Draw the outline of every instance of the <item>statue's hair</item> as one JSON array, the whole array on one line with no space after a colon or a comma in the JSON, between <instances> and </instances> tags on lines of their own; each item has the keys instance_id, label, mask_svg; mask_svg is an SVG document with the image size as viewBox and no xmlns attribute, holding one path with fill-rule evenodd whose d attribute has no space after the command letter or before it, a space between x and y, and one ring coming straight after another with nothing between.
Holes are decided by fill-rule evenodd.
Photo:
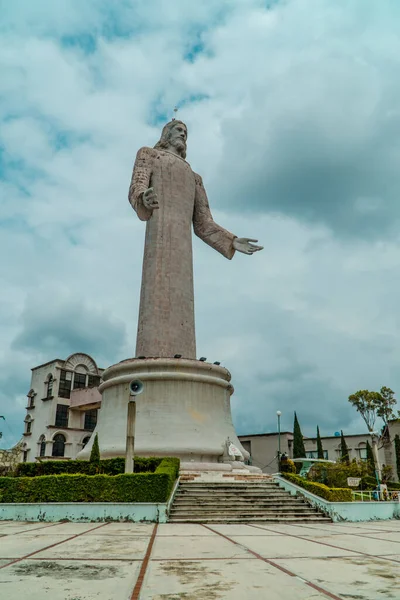
<instances>
[{"instance_id":1,"label":"statue's hair","mask_svg":"<svg viewBox=\"0 0 400 600\"><path fill-rule=\"evenodd\" d=\"M156 149L167 149L170 144L170 138L172 129L178 124L184 125L187 131L187 125L181 121L177 120L172 120L165 125L162 130L161 137L160 139L154 147ZM182 152L182 156L185 160L186 156L186 149Z\"/></svg>"}]
</instances>

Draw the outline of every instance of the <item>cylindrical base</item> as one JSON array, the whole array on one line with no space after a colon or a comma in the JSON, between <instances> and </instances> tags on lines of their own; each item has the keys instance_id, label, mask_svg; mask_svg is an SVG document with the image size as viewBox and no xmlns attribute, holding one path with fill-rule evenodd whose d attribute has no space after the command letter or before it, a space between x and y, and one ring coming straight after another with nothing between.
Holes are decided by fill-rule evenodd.
<instances>
[{"instance_id":1,"label":"cylindrical base","mask_svg":"<svg viewBox=\"0 0 400 600\"><path fill-rule=\"evenodd\" d=\"M103 382L99 389L102 394L102 403L96 428L89 443L78 455L78 459L88 459L96 432L98 436L101 458L108 458L126 455L127 412L130 394L129 385L133 379L143 382L143 390L136 398L135 455L148 456L177 456L184 462L217 463L222 461L228 438L242 453L246 460L249 456L248 452L242 447L234 429L231 415L230 398L233 388L230 383L230 372L223 367L195 360L183 359L152 358L146 359L130 359L109 367L103 374Z\"/></svg>"}]
</instances>

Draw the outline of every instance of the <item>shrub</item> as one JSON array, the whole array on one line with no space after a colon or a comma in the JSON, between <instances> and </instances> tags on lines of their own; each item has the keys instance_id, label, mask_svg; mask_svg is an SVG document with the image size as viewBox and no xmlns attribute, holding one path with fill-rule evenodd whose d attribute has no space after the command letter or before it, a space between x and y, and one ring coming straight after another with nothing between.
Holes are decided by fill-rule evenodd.
<instances>
[{"instance_id":1,"label":"shrub","mask_svg":"<svg viewBox=\"0 0 400 600\"><path fill-rule=\"evenodd\" d=\"M331 502L352 502L352 493L350 488L331 488L321 483L308 481L297 475L289 473L286 473L282 476L289 481L322 498Z\"/></svg>"},{"instance_id":2,"label":"shrub","mask_svg":"<svg viewBox=\"0 0 400 600\"><path fill-rule=\"evenodd\" d=\"M114 476L102 474L96 475L74 474L47 475L35 477L0 477L0 502L12 503L59 502L143 502L162 503L167 501L179 472L180 459L172 458L160 459L159 465L154 473L119 474Z\"/></svg>"},{"instance_id":3,"label":"shrub","mask_svg":"<svg viewBox=\"0 0 400 600\"><path fill-rule=\"evenodd\" d=\"M315 464L310 470L307 476L308 480L323 483L329 487L334 488L343 488L348 487L347 482L347 477L357 477L362 478L368 476L368 466L365 462L353 460L351 463L347 464L344 462Z\"/></svg>"},{"instance_id":4,"label":"shrub","mask_svg":"<svg viewBox=\"0 0 400 600\"><path fill-rule=\"evenodd\" d=\"M20 463L17 467L15 474L18 477L34 477L44 475L69 474L83 474L90 475L101 474L114 475L123 474L125 469L125 457L118 457L116 458L100 460L100 466L87 461L78 460L62 461L47 461L31 463ZM135 457L134 467L135 473L154 472L163 459L160 457Z\"/></svg>"},{"instance_id":5,"label":"shrub","mask_svg":"<svg viewBox=\"0 0 400 600\"><path fill-rule=\"evenodd\" d=\"M287 460L281 460L280 463L280 472L296 473L296 467L294 462L290 459L285 459Z\"/></svg>"}]
</instances>

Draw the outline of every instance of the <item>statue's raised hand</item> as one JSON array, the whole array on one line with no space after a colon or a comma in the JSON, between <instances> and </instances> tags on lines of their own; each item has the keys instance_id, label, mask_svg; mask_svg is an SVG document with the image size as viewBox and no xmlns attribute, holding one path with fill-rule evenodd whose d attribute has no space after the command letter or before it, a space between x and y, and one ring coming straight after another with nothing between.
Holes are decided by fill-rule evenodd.
<instances>
[{"instance_id":1,"label":"statue's raised hand","mask_svg":"<svg viewBox=\"0 0 400 600\"><path fill-rule=\"evenodd\" d=\"M151 210L158 209L159 207L159 203L157 199L157 195L154 191L154 187L149 187L143 194L143 204L146 209Z\"/></svg>"},{"instance_id":2,"label":"statue's raised hand","mask_svg":"<svg viewBox=\"0 0 400 600\"><path fill-rule=\"evenodd\" d=\"M262 250L264 248L261 246L259 246L252 242L259 242L255 239L245 238L235 238L233 241L233 246L235 250L245 254L251 255L255 252Z\"/></svg>"}]
</instances>

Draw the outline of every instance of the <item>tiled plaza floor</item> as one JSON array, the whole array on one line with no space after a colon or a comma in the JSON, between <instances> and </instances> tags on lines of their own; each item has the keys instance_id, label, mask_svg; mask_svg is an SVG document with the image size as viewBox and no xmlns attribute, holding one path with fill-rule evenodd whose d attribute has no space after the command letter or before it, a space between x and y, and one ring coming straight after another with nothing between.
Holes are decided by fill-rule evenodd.
<instances>
[{"instance_id":1,"label":"tiled plaza floor","mask_svg":"<svg viewBox=\"0 0 400 600\"><path fill-rule=\"evenodd\" d=\"M368 600L400 600L400 520L350 524L248 525L211 525L109 523L105 524L0 522L0 599L19 600L27 596L31 600L237 600L315 600L319 599Z\"/></svg>"}]
</instances>

